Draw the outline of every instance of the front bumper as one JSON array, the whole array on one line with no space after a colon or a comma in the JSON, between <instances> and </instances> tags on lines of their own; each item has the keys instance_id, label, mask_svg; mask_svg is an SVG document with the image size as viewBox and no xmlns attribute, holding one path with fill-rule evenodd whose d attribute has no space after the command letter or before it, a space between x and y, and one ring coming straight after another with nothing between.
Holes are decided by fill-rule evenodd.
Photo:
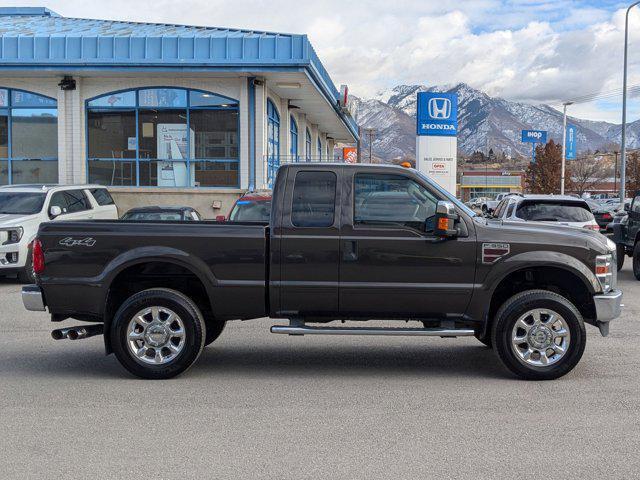
<instances>
[{"instance_id":1,"label":"front bumper","mask_svg":"<svg viewBox=\"0 0 640 480\"><path fill-rule=\"evenodd\" d=\"M595 295L594 300L596 311L596 318L597 324L603 336L607 335L609 331L609 322L614 319L620 316L622 305L622 290L615 289L603 294Z\"/></svg>"},{"instance_id":2,"label":"front bumper","mask_svg":"<svg viewBox=\"0 0 640 480\"><path fill-rule=\"evenodd\" d=\"M45 304L44 297L42 291L39 286L35 285L28 285L22 287L22 298L23 304L26 309L30 311L45 311Z\"/></svg>"}]
</instances>

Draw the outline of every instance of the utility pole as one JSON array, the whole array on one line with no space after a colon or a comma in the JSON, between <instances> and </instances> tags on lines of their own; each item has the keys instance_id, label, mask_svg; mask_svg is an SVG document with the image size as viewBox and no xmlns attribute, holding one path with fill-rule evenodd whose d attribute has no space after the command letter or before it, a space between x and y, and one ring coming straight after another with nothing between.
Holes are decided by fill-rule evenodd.
<instances>
[{"instance_id":1,"label":"utility pole","mask_svg":"<svg viewBox=\"0 0 640 480\"><path fill-rule=\"evenodd\" d=\"M627 86L628 45L628 34L629 14L631 9L640 3L640 1L636 1L628 7L626 11L625 22L624 49L623 74L623 92L622 115L622 135L621 142L620 189L620 208L623 209L626 195L626 177L626 118Z\"/></svg>"},{"instance_id":2,"label":"utility pole","mask_svg":"<svg viewBox=\"0 0 640 480\"><path fill-rule=\"evenodd\" d=\"M369 162L371 165L372 161L372 147L373 139L375 135L375 131L376 132L374 128L369 127L365 129L368 138L369 154Z\"/></svg>"},{"instance_id":3,"label":"utility pole","mask_svg":"<svg viewBox=\"0 0 640 480\"><path fill-rule=\"evenodd\" d=\"M357 163L362 163L361 147L362 145L362 129L358 124L358 137L356 145L357 161Z\"/></svg>"},{"instance_id":4,"label":"utility pole","mask_svg":"<svg viewBox=\"0 0 640 480\"><path fill-rule=\"evenodd\" d=\"M618 159L618 151L614 151L615 160L614 173L614 194L618 192L617 183L617 179Z\"/></svg>"},{"instance_id":5,"label":"utility pole","mask_svg":"<svg viewBox=\"0 0 640 480\"><path fill-rule=\"evenodd\" d=\"M566 153L566 141L567 119L567 106L571 105L574 103L569 101L563 103L563 130L562 151L561 174L561 185L560 192L563 196L565 192L565 175Z\"/></svg>"}]
</instances>

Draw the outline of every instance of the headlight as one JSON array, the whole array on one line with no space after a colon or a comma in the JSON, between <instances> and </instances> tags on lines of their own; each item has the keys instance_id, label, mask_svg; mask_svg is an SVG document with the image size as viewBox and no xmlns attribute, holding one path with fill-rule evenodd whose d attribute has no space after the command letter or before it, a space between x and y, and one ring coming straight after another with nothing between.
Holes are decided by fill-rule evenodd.
<instances>
[{"instance_id":1,"label":"headlight","mask_svg":"<svg viewBox=\"0 0 640 480\"><path fill-rule=\"evenodd\" d=\"M14 228L4 229L7 235L6 239L3 243L3 245L14 244L19 242L22 237L23 233L23 227L12 227Z\"/></svg>"},{"instance_id":2,"label":"headlight","mask_svg":"<svg viewBox=\"0 0 640 480\"><path fill-rule=\"evenodd\" d=\"M615 285L614 273L616 269L613 265L613 257L611 253L607 255L600 255L596 257L595 273L601 285L603 291L606 292L610 291Z\"/></svg>"}]
</instances>

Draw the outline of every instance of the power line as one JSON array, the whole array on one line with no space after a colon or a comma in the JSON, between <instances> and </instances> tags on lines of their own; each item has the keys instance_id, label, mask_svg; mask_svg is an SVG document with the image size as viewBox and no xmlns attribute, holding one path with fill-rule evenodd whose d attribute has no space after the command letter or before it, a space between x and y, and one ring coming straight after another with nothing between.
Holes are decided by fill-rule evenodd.
<instances>
[{"instance_id":1,"label":"power line","mask_svg":"<svg viewBox=\"0 0 640 480\"><path fill-rule=\"evenodd\" d=\"M603 92L602 91L575 97L574 98L570 98L566 101L575 104L593 102L593 101L614 98L622 95L624 89L620 88ZM631 95L640 94L640 84L628 86L627 92Z\"/></svg>"}]
</instances>

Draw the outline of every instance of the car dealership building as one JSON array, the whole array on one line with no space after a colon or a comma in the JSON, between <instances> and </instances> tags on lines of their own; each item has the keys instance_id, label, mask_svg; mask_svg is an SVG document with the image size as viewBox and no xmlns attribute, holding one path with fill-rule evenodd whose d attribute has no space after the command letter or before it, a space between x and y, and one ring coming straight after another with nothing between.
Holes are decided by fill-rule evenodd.
<instances>
[{"instance_id":1,"label":"car dealership building","mask_svg":"<svg viewBox=\"0 0 640 480\"><path fill-rule=\"evenodd\" d=\"M305 35L219 28L67 18L40 7L0 7L0 184L41 183L98 183L109 187L121 211L137 204L183 204L196 207L207 219L224 212L243 191L268 188L279 164L290 161L323 161L332 159L336 142L351 144L357 141L357 128L346 108L345 94L338 91Z\"/></svg>"}]
</instances>

